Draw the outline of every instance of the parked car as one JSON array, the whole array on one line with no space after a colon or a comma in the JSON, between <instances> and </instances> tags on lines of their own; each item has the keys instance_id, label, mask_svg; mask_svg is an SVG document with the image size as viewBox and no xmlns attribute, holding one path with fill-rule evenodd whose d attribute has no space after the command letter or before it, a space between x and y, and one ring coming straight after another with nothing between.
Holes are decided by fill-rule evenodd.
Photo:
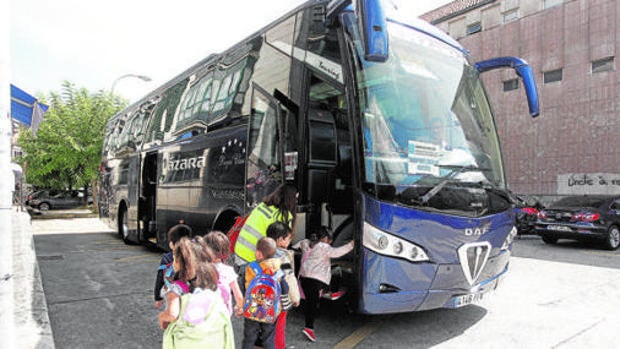
<instances>
[{"instance_id":1,"label":"parked car","mask_svg":"<svg viewBox=\"0 0 620 349\"><path fill-rule=\"evenodd\" d=\"M529 196L515 195L515 209L517 233L519 235L536 234L535 228L535 224L537 220L539 211L544 207L537 198L533 196Z\"/></svg>"},{"instance_id":2,"label":"parked car","mask_svg":"<svg viewBox=\"0 0 620 349\"><path fill-rule=\"evenodd\" d=\"M553 203L539 212L537 221L535 225L536 232L540 235L545 243L554 244L560 239L570 239L584 241L597 241L602 243L607 249L614 250L620 246L620 196L587 195L589 196L575 196L565 197Z\"/></svg>"},{"instance_id":3,"label":"parked car","mask_svg":"<svg viewBox=\"0 0 620 349\"><path fill-rule=\"evenodd\" d=\"M46 189L42 190L36 191L28 195L25 203L32 208L38 209L41 211L46 211L52 209L60 209L73 208L83 206L83 192L76 190L68 190L64 191L62 190ZM93 201L92 196L88 196L86 201L88 205L91 205Z\"/></svg>"},{"instance_id":4,"label":"parked car","mask_svg":"<svg viewBox=\"0 0 620 349\"><path fill-rule=\"evenodd\" d=\"M48 196L52 195L52 196L57 194L61 191L55 190L34 190L27 194L24 204L27 206L32 206L31 204L32 200L36 199L40 196Z\"/></svg>"}]
</instances>

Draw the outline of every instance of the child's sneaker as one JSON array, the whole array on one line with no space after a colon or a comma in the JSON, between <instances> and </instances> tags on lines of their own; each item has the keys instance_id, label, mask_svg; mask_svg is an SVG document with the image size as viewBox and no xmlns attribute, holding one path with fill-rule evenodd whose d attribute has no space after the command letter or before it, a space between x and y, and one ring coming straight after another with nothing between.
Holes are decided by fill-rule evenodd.
<instances>
[{"instance_id":1,"label":"child's sneaker","mask_svg":"<svg viewBox=\"0 0 620 349\"><path fill-rule=\"evenodd\" d=\"M339 290L340 291L332 292L331 295L330 299L332 300L336 300L340 298L345 295L345 291Z\"/></svg>"},{"instance_id":2,"label":"child's sneaker","mask_svg":"<svg viewBox=\"0 0 620 349\"><path fill-rule=\"evenodd\" d=\"M302 331L303 333L310 341L315 342L316 342L316 338L313 329L308 328L304 328Z\"/></svg>"},{"instance_id":3,"label":"child's sneaker","mask_svg":"<svg viewBox=\"0 0 620 349\"><path fill-rule=\"evenodd\" d=\"M325 292L321 294L321 298L328 299L334 301L339 299L346 294L346 289L344 288L342 288L337 291L331 292Z\"/></svg>"}]
</instances>

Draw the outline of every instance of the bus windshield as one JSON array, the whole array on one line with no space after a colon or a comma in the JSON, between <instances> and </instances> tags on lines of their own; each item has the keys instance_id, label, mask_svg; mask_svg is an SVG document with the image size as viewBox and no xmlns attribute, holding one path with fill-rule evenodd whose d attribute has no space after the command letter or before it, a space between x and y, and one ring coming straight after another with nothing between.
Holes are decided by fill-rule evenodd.
<instances>
[{"instance_id":1,"label":"bus windshield","mask_svg":"<svg viewBox=\"0 0 620 349\"><path fill-rule=\"evenodd\" d=\"M477 71L461 51L426 34L399 23L388 21L389 45L389 58L384 64L365 61L355 25L347 26L355 57L356 76L359 94L364 144L365 189L383 200L393 200L400 204L417 206L471 216L476 216L506 210L510 204L507 196L498 138L491 110Z\"/></svg>"}]
</instances>

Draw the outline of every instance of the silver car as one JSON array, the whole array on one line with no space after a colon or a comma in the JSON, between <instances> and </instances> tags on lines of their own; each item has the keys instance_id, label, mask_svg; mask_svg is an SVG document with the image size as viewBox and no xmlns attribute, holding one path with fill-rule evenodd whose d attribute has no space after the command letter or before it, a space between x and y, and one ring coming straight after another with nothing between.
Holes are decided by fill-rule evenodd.
<instances>
[{"instance_id":1,"label":"silver car","mask_svg":"<svg viewBox=\"0 0 620 349\"><path fill-rule=\"evenodd\" d=\"M65 191L49 189L41 190L28 195L26 203L30 207L38 209L41 211L46 211L52 209L62 209L73 208L83 206L85 202L89 205L92 205L92 197L89 195L86 201L83 200L83 193L77 190L69 190Z\"/></svg>"}]
</instances>

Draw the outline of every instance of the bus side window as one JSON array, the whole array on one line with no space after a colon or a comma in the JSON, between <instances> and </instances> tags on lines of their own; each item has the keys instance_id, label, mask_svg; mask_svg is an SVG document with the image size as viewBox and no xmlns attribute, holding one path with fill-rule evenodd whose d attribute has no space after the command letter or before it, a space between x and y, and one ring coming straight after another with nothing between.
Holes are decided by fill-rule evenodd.
<instances>
[{"instance_id":1,"label":"bus side window","mask_svg":"<svg viewBox=\"0 0 620 349\"><path fill-rule=\"evenodd\" d=\"M184 79L165 92L165 94L158 103L152 115L152 121L149 125L146 142L160 141L164 140L165 133L169 131L172 124L174 114L180 101L180 99L185 88L189 81L189 79Z\"/></svg>"},{"instance_id":2,"label":"bus side window","mask_svg":"<svg viewBox=\"0 0 620 349\"><path fill-rule=\"evenodd\" d=\"M281 164L279 163L278 152L280 145L280 141L278 131L277 113L276 104L270 96L260 87L256 87L253 92L252 111L250 118L250 127L247 144L246 173L246 205L249 207L254 207L267 195L273 191L282 181L281 173Z\"/></svg>"},{"instance_id":3,"label":"bus side window","mask_svg":"<svg viewBox=\"0 0 620 349\"><path fill-rule=\"evenodd\" d=\"M298 125L297 114L284 106L280 106L281 110L284 138L283 136L284 156L284 172L285 180L297 186L298 184L298 159L299 153L297 137L298 131Z\"/></svg>"}]
</instances>

